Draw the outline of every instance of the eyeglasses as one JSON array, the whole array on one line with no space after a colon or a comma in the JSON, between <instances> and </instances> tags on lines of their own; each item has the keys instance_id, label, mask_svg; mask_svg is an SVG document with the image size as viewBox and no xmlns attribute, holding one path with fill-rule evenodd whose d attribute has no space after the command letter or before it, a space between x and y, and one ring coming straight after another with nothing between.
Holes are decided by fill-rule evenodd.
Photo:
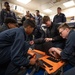
<instances>
[{"instance_id":1,"label":"eyeglasses","mask_svg":"<svg viewBox=\"0 0 75 75\"><path fill-rule=\"evenodd\" d=\"M62 32L66 29L63 30L60 32L59 33L61 36Z\"/></svg>"}]
</instances>

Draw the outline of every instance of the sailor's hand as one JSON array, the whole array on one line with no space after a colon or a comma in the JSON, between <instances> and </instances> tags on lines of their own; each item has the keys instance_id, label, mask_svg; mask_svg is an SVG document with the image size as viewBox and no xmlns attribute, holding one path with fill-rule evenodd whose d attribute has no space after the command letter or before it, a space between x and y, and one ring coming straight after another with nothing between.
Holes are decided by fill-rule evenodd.
<instances>
[{"instance_id":1,"label":"sailor's hand","mask_svg":"<svg viewBox=\"0 0 75 75\"><path fill-rule=\"evenodd\" d=\"M33 45L34 43L33 39L32 41L29 42L30 45Z\"/></svg>"},{"instance_id":2,"label":"sailor's hand","mask_svg":"<svg viewBox=\"0 0 75 75\"><path fill-rule=\"evenodd\" d=\"M45 38L46 43L47 42L52 41L52 38Z\"/></svg>"},{"instance_id":3,"label":"sailor's hand","mask_svg":"<svg viewBox=\"0 0 75 75\"><path fill-rule=\"evenodd\" d=\"M32 58L31 58L29 63L30 65L34 65L35 64L37 59L36 58L36 57Z\"/></svg>"},{"instance_id":4,"label":"sailor's hand","mask_svg":"<svg viewBox=\"0 0 75 75\"><path fill-rule=\"evenodd\" d=\"M56 58L59 58L60 56L61 50L62 49L53 47L49 49L49 53Z\"/></svg>"}]
</instances>

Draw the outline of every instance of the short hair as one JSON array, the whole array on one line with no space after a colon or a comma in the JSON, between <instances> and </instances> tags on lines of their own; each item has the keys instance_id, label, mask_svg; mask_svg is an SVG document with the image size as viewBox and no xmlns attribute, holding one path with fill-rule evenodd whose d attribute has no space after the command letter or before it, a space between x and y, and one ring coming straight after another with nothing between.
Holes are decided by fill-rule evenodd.
<instances>
[{"instance_id":1,"label":"short hair","mask_svg":"<svg viewBox=\"0 0 75 75\"><path fill-rule=\"evenodd\" d=\"M9 5L9 3L8 2L4 2L4 5L7 5L5 4Z\"/></svg>"},{"instance_id":2,"label":"short hair","mask_svg":"<svg viewBox=\"0 0 75 75\"><path fill-rule=\"evenodd\" d=\"M65 23L61 24L58 28L58 30L62 28L65 29L66 28L71 29L67 23Z\"/></svg>"},{"instance_id":3,"label":"short hair","mask_svg":"<svg viewBox=\"0 0 75 75\"><path fill-rule=\"evenodd\" d=\"M31 11L26 11L26 13L29 13Z\"/></svg>"},{"instance_id":4,"label":"short hair","mask_svg":"<svg viewBox=\"0 0 75 75\"><path fill-rule=\"evenodd\" d=\"M5 6L8 7L10 7L10 5Z\"/></svg>"},{"instance_id":5,"label":"short hair","mask_svg":"<svg viewBox=\"0 0 75 75\"><path fill-rule=\"evenodd\" d=\"M56 8L59 9L61 10L61 7Z\"/></svg>"},{"instance_id":6,"label":"short hair","mask_svg":"<svg viewBox=\"0 0 75 75\"><path fill-rule=\"evenodd\" d=\"M27 26L32 26L30 27L35 28L35 22L29 19L26 19L23 23L24 28L29 27Z\"/></svg>"},{"instance_id":7,"label":"short hair","mask_svg":"<svg viewBox=\"0 0 75 75\"><path fill-rule=\"evenodd\" d=\"M37 10L35 10L39 13L41 11Z\"/></svg>"},{"instance_id":8,"label":"short hair","mask_svg":"<svg viewBox=\"0 0 75 75\"><path fill-rule=\"evenodd\" d=\"M45 25L47 21L51 21L50 20L49 16L44 16L43 18L43 22Z\"/></svg>"},{"instance_id":9,"label":"short hair","mask_svg":"<svg viewBox=\"0 0 75 75\"><path fill-rule=\"evenodd\" d=\"M9 17L4 20L5 25L8 25L8 23L13 23L11 24L15 23L18 28L18 26L16 20L12 18Z\"/></svg>"}]
</instances>

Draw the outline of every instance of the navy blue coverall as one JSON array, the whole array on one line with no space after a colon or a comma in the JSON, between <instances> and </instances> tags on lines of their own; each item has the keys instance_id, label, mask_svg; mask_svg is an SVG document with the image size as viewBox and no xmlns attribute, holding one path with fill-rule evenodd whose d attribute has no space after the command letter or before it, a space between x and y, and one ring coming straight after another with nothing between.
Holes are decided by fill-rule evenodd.
<instances>
[{"instance_id":1,"label":"navy blue coverall","mask_svg":"<svg viewBox=\"0 0 75 75\"><path fill-rule=\"evenodd\" d=\"M68 36L66 41L66 45L64 49L61 53L61 58L68 61L72 66L75 66L75 31L73 30L71 30Z\"/></svg>"},{"instance_id":2,"label":"navy blue coverall","mask_svg":"<svg viewBox=\"0 0 75 75\"><path fill-rule=\"evenodd\" d=\"M62 13L61 12L58 16L58 14L54 16L53 23L62 23L66 22L66 18L64 14Z\"/></svg>"},{"instance_id":3,"label":"navy blue coverall","mask_svg":"<svg viewBox=\"0 0 75 75\"><path fill-rule=\"evenodd\" d=\"M17 66L18 67L23 66L27 66L25 65L29 64L29 61L26 56L28 48L29 48L29 44L26 42L27 38L26 35L27 37L27 35L23 27L19 27L21 28L16 28L7 30L0 33L0 75L4 75L2 74L2 69L3 67L3 71L4 71L5 64L7 66L5 69L6 70L7 67L8 70L5 75L15 75L13 71L13 74L11 70L12 69L14 72L15 70L14 71L13 69L13 66L10 67L9 65L9 68L7 64L9 64L11 61L13 65L16 66L15 68L14 69L16 69ZM4 73L6 72L3 72Z\"/></svg>"},{"instance_id":4,"label":"navy blue coverall","mask_svg":"<svg viewBox=\"0 0 75 75\"><path fill-rule=\"evenodd\" d=\"M3 25L4 21L7 17L10 17L16 20L17 23L17 19L16 16L14 12L10 10L9 14L6 10L7 9L2 9L2 11L0 13L0 25Z\"/></svg>"}]
</instances>

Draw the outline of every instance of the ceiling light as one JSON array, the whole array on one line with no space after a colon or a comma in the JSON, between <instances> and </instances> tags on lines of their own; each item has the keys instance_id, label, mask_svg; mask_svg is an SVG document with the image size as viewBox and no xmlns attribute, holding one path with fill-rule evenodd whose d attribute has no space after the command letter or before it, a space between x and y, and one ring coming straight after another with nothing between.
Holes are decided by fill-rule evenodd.
<instances>
[{"instance_id":1,"label":"ceiling light","mask_svg":"<svg viewBox=\"0 0 75 75\"><path fill-rule=\"evenodd\" d=\"M45 9L44 12L49 13L53 11L49 9Z\"/></svg>"},{"instance_id":2,"label":"ceiling light","mask_svg":"<svg viewBox=\"0 0 75 75\"><path fill-rule=\"evenodd\" d=\"M30 2L32 0L16 0L19 2L26 4Z\"/></svg>"},{"instance_id":3,"label":"ceiling light","mask_svg":"<svg viewBox=\"0 0 75 75\"><path fill-rule=\"evenodd\" d=\"M41 13L40 13L43 17L45 14Z\"/></svg>"},{"instance_id":4,"label":"ceiling light","mask_svg":"<svg viewBox=\"0 0 75 75\"><path fill-rule=\"evenodd\" d=\"M74 5L75 5L74 1L69 1L62 4L66 7L70 7Z\"/></svg>"}]
</instances>

